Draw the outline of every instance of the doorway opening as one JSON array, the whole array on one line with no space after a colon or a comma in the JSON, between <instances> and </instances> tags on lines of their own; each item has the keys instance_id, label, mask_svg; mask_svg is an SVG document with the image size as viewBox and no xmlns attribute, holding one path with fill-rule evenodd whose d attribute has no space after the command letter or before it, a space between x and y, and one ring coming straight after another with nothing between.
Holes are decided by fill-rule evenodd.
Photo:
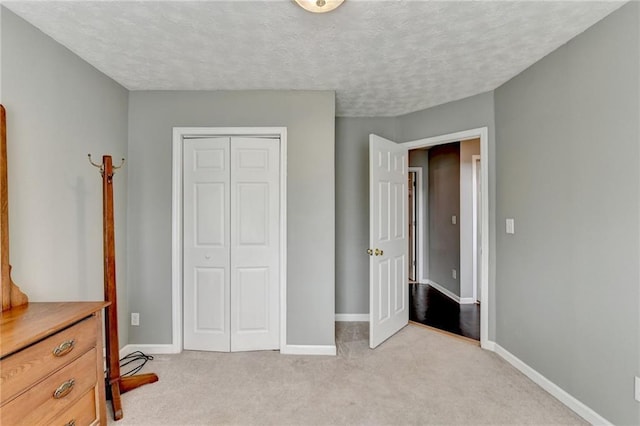
<instances>
[{"instance_id":1,"label":"doorway opening","mask_svg":"<svg viewBox=\"0 0 640 426\"><path fill-rule=\"evenodd\" d=\"M419 207L423 212L416 224L415 231L425 242L417 247L417 257L424 263L418 279L409 281L410 320L478 341L480 340L480 310L478 285L481 233L479 227L480 156L480 138L472 138L409 150L409 170L421 170L424 177ZM410 213L418 194L408 199Z\"/></svg>"},{"instance_id":2,"label":"doorway opening","mask_svg":"<svg viewBox=\"0 0 640 426\"><path fill-rule=\"evenodd\" d=\"M371 134L369 142L369 201L369 268L369 346L374 349L409 323L409 259L408 195L409 151L479 138L480 144L480 187L487 189L489 164L488 127L482 127L403 143L399 143ZM488 280L488 255L482 255L477 258L479 264L480 334L480 346L484 348L490 347L488 327L490 298ZM487 237L489 230L489 198L485 189L478 194L480 207L478 232ZM416 259L418 280L426 279L424 271L431 267L425 256L421 256L420 251L424 244L420 240L423 234L418 223ZM489 238L480 238L481 253L489 254ZM452 215L448 217L452 224L458 224L458 215ZM451 268L451 276L457 277L459 270ZM472 296L468 296L469 303L475 303ZM417 194L416 203L420 204Z\"/></svg>"}]
</instances>

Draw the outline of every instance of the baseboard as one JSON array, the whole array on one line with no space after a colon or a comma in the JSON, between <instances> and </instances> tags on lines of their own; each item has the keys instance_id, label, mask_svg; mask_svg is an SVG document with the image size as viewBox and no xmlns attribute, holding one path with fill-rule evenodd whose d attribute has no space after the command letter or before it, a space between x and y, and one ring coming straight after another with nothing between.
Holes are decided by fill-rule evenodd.
<instances>
[{"instance_id":1,"label":"baseboard","mask_svg":"<svg viewBox=\"0 0 640 426\"><path fill-rule=\"evenodd\" d=\"M496 352L496 344L494 341L488 340L483 343L481 341L481 348L489 351Z\"/></svg>"},{"instance_id":2,"label":"baseboard","mask_svg":"<svg viewBox=\"0 0 640 426\"><path fill-rule=\"evenodd\" d=\"M129 344L120 349L120 358L133 352L138 351L151 355L156 354L174 354L182 352L176 349L173 344Z\"/></svg>"},{"instance_id":3,"label":"baseboard","mask_svg":"<svg viewBox=\"0 0 640 426\"><path fill-rule=\"evenodd\" d=\"M500 356L538 385L580 416L593 425L611 425L613 424L601 416L592 409L571 395L528 365L495 342L489 342L495 345L494 352Z\"/></svg>"},{"instance_id":4,"label":"baseboard","mask_svg":"<svg viewBox=\"0 0 640 426\"><path fill-rule=\"evenodd\" d=\"M335 345L285 345L280 351L281 354L294 355L323 355L334 356L338 353Z\"/></svg>"},{"instance_id":5,"label":"baseboard","mask_svg":"<svg viewBox=\"0 0 640 426\"><path fill-rule=\"evenodd\" d=\"M446 296L450 298L456 302L460 304L461 302L460 297L449 290L445 288L439 284L431 280L429 280L425 283L428 284Z\"/></svg>"},{"instance_id":6,"label":"baseboard","mask_svg":"<svg viewBox=\"0 0 640 426\"><path fill-rule=\"evenodd\" d=\"M335 321L338 322L369 322L369 315L368 313L366 314L335 314Z\"/></svg>"},{"instance_id":7,"label":"baseboard","mask_svg":"<svg viewBox=\"0 0 640 426\"><path fill-rule=\"evenodd\" d=\"M338 353L335 345L287 345L279 351L283 354L298 355L327 355L334 356ZM120 349L120 357L122 357L136 351L140 351L146 354L152 355L155 354L174 354L182 352L176 349L173 344L160 344L156 345L152 344L130 344Z\"/></svg>"}]
</instances>

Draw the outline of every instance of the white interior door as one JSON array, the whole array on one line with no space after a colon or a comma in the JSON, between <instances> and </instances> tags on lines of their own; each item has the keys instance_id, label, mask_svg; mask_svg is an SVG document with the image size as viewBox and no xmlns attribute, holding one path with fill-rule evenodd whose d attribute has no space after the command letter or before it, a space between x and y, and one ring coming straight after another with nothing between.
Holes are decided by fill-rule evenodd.
<instances>
[{"instance_id":1,"label":"white interior door","mask_svg":"<svg viewBox=\"0 0 640 426\"><path fill-rule=\"evenodd\" d=\"M184 349L193 350L230 351L230 190L230 138L225 138L185 139L183 149L183 198L184 217L183 222L183 244Z\"/></svg>"},{"instance_id":2,"label":"white interior door","mask_svg":"<svg viewBox=\"0 0 640 426\"><path fill-rule=\"evenodd\" d=\"M184 140L183 155L183 313L184 350L237 351L278 349L280 332L280 281L279 260L280 248L279 139L240 137L217 137Z\"/></svg>"},{"instance_id":3,"label":"white interior door","mask_svg":"<svg viewBox=\"0 0 640 426\"><path fill-rule=\"evenodd\" d=\"M408 282L407 278L408 238L407 192L408 172L408 149L403 146L375 135L370 135L370 291L370 347L374 348L408 324Z\"/></svg>"},{"instance_id":4,"label":"white interior door","mask_svg":"<svg viewBox=\"0 0 640 426\"><path fill-rule=\"evenodd\" d=\"M231 351L279 349L279 203L279 139L234 137L231 146Z\"/></svg>"}]
</instances>

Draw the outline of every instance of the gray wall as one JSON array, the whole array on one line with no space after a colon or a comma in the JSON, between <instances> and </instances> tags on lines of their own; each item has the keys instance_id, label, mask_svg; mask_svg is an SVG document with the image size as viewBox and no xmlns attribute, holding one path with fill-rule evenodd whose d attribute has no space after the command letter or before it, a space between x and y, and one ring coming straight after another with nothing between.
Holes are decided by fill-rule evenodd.
<instances>
[{"instance_id":1,"label":"gray wall","mask_svg":"<svg viewBox=\"0 0 640 426\"><path fill-rule=\"evenodd\" d=\"M473 244L473 155L480 155L480 139L461 141L460 146L460 215L459 219L460 239L460 267L458 276L460 285L460 294L461 298L469 299L473 298L473 253L474 249ZM480 287L480 283L478 279L478 287Z\"/></svg>"},{"instance_id":2,"label":"gray wall","mask_svg":"<svg viewBox=\"0 0 640 426\"><path fill-rule=\"evenodd\" d=\"M88 163L87 154L92 153L99 162L103 154L110 154L116 159L126 156L128 95L125 89L99 72L65 48L8 10L2 7L1 44L1 72L2 102L7 110L9 170L11 259L14 280L33 301L64 301L103 300L102 205L101 178L97 170ZM120 345L127 344L126 219L127 167L116 174L114 187L117 276L120 320Z\"/></svg>"},{"instance_id":3,"label":"gray wall","mask_svg":"<svg viewBox=\"0 0 640 426\"><path fill-rule=\"evenodd\" d=\"M334 92L324 91L152 92L130 92L129 126L129 281L136 283L130 287L130 309L141 314L140 326L130 328L130 343L166 344L171 342L171 230L172 128L179 126L223 127L244 126L286 126L288 130L287 199L288 255L287 344L334 345L335 273L335 173L334 167L335 109Z\"/></svg>"},{"instance_id":4,"label":"gray wall","mask_svg":"<svg viewBox=\"0 0 640 426\"><path fill-rule=\"evenodd\" d=\"M428 149L417 149L409 151L409 163L410 167L419 167L422 171L422 194L420 194L422 198L422 225L418 217L416 217L416 244L422 242L422 246L418 252L416 260L417 265L416 278L416 282L425 281L429 276L429 221L429 201L428 197L429 177L429 164ZM420 271L418 267L418 258L422 256L422 273L420 276ZM418 193L416 191L416 205L420 200ZM421 213L417 208L417 216Z\"/></svg>"},{"instance_id":5,"label":"gray wall","mask_svg":"<svg viewBox=\"0 0 640 426\"><path fill-rule=\"evenodd\" d=\"M633 376L640 374L640 278L638 269L640 228L639 193L640 149L640 86L640 4L631 2L496 90L495 95L496 120L497 244L497 343L607 419L614 424L640 424L640 406L633 397ZM515 219L515 235L505 235L504 222L507 217Z\"/></svg>"},{"instance_id":6,"label":"gray wall","mask_svg":"<svg viewBox=\"0 0 640 426\"><path fill-rule=\"evenodd\" d=\"M440 286L454 294L460 297L460 281L452 276L452 268L459 272L460 258L460 230L458 220L460 216L460 142L431 147L428 152L429 160L429 184L428 188L429 208L429 262L430 266L429 279ZM453 224L452 216L456 216L456 224Z\"/></svg>"},{"instance_id":7,"label":"gray wall","mask_svg":"<svg viewBox=\"0 0 640 426\"><path fill-rule=\"evenodd\" d=\"M496 265L495 258L495 238L496 234L495 219L495 190L496 182L495 169L494 98L493 91L478 95L409 114L398 117L396 125L399 141L409 141L481 127L488 127L488 145L489 185L488 189L489 205L489 242L490 246L489 259L489 297L490 301L489 312L489 340L495 340L495 290L493 285L495 278Z\"/></svg>"},{"instance_id":8,"label":"gray wall","mask_svg":"<svg viewBox=\"0 0 640 426\"><path fill-rule=\"evenodd\" d=\"M366 253L369 243L369 134L373 133L395 141L395 118L336 118L336 151L335 156L336 178L336 299L335 304L337 313L359 314L369 312L369 257Z\"/></svg>"}]
</instances>

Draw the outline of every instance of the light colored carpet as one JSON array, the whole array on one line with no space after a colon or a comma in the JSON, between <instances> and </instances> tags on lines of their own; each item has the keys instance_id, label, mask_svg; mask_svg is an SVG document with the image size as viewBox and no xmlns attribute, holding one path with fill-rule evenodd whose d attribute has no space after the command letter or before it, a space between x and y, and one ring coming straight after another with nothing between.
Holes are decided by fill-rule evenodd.
<instances>
[{"instance_id":1,"label":"light colored carpet","mask_svg":"<svg viewBox=\"0 0 640 426\"><path fill-rule=\"evenodd\" d=\"M160 381L123 395L124 418L116 423L111 420L111 412L108 406L109 424L124 425L223 425L414 425L437 424L583 424L587 423L495 354L463 341L417 326L409 325L374 351L368 348L368 323L337 323L336 330L338 357L281 355L277 352L216 353L187 351L177 355L157 355L144 369L158 373Z\"/></svg>"}]
</instances>

